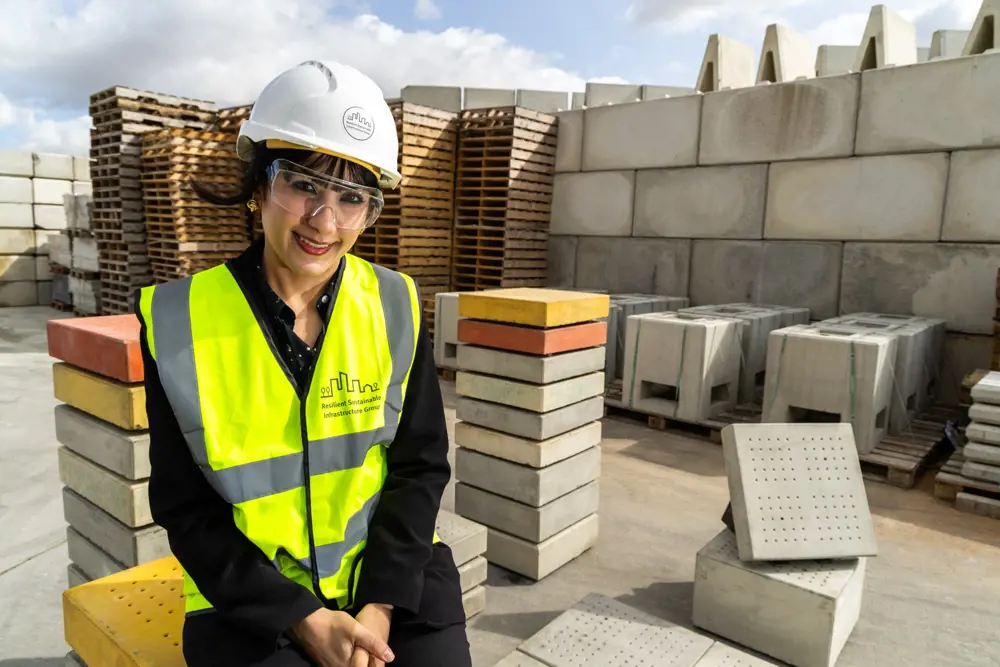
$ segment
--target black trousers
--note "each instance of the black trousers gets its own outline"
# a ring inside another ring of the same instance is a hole
[[[316,665],[298,645],[289,641],[263,637],[231,623],[213,613],[189,617],[185,621],[183,632],[183,652],[188,667],[312,667]],[[471,667],[470,649],[464,623],[439,627],[420,622],[397,622],[394,618],[390,631],[389,644],[395,655],[395,660],[386,667]]]

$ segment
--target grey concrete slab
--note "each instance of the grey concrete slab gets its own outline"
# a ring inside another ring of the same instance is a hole
[[[12,228],[32,229],[34,224],[33,217],[33,208],[31,204],[0,203],[0,228],[6,229]]]
[[[171,552],[165,529],[155,525],[134,529],[124,525],[112,516],[70,489],[64,487],[63,494],[64,516],[68,524],[79,534],[110,557],[127,567],[132,567],[169,556]]]
[[[575,280],[576,259],[579,236],[564,236],[550,235],[548,241],[547,267],[546,286],[552,288],[568,288],[573,287]]]
[[[764,236],[769,239],[884,241],[937,241],[940,236],[950,158],[946,152],[777,163],[770,166]]]
[[[680,97],[588,108],[584,113],[582,171],[598,171],[693,166],[698,164],[698,131],[701,109],[701,96],[692,95]]]
[[[463,93],[463,109],[471,109],[510,106],[516,105],[516,91],[512,89],[480,88],[475,88],[465,87]]]
[[[546,113],[553,113],[570,109],[569,98],[569,92],[565,91],[537,90],[518,89],[516,92],[516,105],[522,107]]]
[[[599,486],[597,481],[592,481],[552,500],[539,507],[529,505],[471,486],[460,481],[455,487],[455,506],[458,513],[477,522],[530,542],[539,543],[599,510]]]
[[[0,175],[4,176],[29,177],[33,176],[33,157],[31,151],[2,150],[0,153]]]
[[[456,391],[460,395],[479,400],[544,414],[570,406],[595,396],[600,396],[604,393],[605,381],[603,370],[540,385],[459,370],[456,377]]]
[[[986,425],[996,426],[1000,426],[1000,406],[994,406],[986,404],[975,404],[969,407],[969,416],[973,421],[982,423]]]
[[[762,239],[767,183],[768,164],[714,167],[700,167],[681,169],[651,169],[639,171],[636,178],[633,235],[643,237],[735,239]]]
[[[582,159],[584,116],[584,110],[569,110],[558,113],[556,160],[555,173],[572,172],[579,172],[582,168]]]
[[[537,440],[518,437],[502,432],[479,427],[467,422],[459,422],[454,425],[454,444],[458,447],[475,451],[493,457],[536,468],[543,468],[576,455],[592,447],[599,445],[601,441],[602,425],[601,421],[592,421],[578,428],[545,440]]]
[[[971,150],[952,152],[945,211],[941,234],[941,241],[1000,242],[1000,225],[996,224],[995,213],[1000,207],[1000,196],[993,184],[1000,182],[1000,150]]]
[[[481,586],[486,582],[488,574],[488,561],[482,556],[477,556],[476,558],[458,567],[461,589],[463,593],[467,593],[477,586]]]
[[[55,407],[53,414],[57,440],[63,445],[85,458],[129,480],[145,480],[150,476],[149,448],[149,431],[127,431],[65,404],[60,404]]]
[[[973,461],[966,461],[963,465],[961,471],[962,476],[971,479],[994,484],[1000,485],[1000,466],[991,465]]]
[[[846,243],[841,280],[840,313],[863,311],[898,314],[907,314],[946,319],[949,332],[977,334],[992,334],[996,302],[995,288],[997,267],[1000,263],[1000,245],[927,243]]]
[[[486,606],[486,590],[484,586],[477,586],[471,590],[463,593],[462,600],[467,620],[483,612]]]
[[[631,235],[632,225],[632,208],[635,175],[635,171],[605,171],[585,173],[559,173],[555,175],[550,229],[550,233],[558,235],[597,236],[614,236],[627,237]]]
[[[599,536],[599,518],[597,514],[593,514],[540,543],[529,542],[494,529],[489,529],[487,553],[486,557],[490,563],[537,581],[543,579],[571,562],[593,547]]]
[[[603,416],[603,400],[599,397],[590,398],[573,405],[543,414],[463,397],[457,399],[456,415],[459,420],[467,421],[479,426],[519,437],[537,440],[546,440],[573,430],[599,419]]]
[[[583,376],[603,370],[605,366],[605,347],[598,347],[544,356],[531,355],[471,345],[460,345],[458,352],[458,368],[462,371],[487,375],[509,380],[522,381],[539,385],[547,385]]]
[[[575,287],[604,289],[611,293],[637,293],[667,295],[687,297],[689,288],[691,241],[678,239],[620,238],[595,238],[583,237],[578,241],[576,280]]]
[[[967,461],[995,467],[1000,467],[1000,444],[982,444],[971,439],[963,448],[963,455]],[[1000,434],[1000,428],[996,428],[993,434]],[[980,428],[988,428],[988,425],[980,425]]]
[[[148,490],[149,480],[134,481],[127,479],[79,455],[65,447],[61,447],[58,451],[60,478],[64,485],[93,503],[122,523],[131,528],[139,528],[151,525],[153,521],[149,506]]]
[[[455,477],[458,482],[537,508],[541,507],[599,478],[600,474],[601,447],[594,447],[544,468],[533,468],[461,448],[456,450]],[[456,512],[460,511],[456,502]]]
[[[1000,427],[988,424],[974,422],[970,422],[966,427],[966,436],[971,443],[1000,446]]]
[[[67,527],[67,546],[69,558],[89,579],[93,580],[121,572],[126,569],[125,565],[115,560],[96,545],[85,538],[71,527]]]

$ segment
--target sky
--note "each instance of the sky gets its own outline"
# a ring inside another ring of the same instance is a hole
[[[742,41],[759,52],[767,24],[777,23],[802,33],[816,46],[824,44],[854,45],[861,42],[872,0],[504,0],[118,0],[0,0],[0,141],[0,148],[81,154],[89,153],[89,95],[115,85],[213,101],[222,106],[249,103],[276,74],[307,59],[337,60],[355,66],[373,78],[387,97],[396,97],[404,85],[440,85],[582,91],[588,81],[694,87],[708,37],[715,32]],[[896,0],[887,6],[916,24],[919,46],[929,46],[933,31],[971,28],[982,0]]]

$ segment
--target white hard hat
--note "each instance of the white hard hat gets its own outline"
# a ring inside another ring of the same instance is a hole
[[[296,147],[318,151],[360,163],[375,172],[382,187],[395,188],[401,179],[398,169],[398,139],[395,120],[381,90],[374,81],[353,67],[334,62],[307,61],[278,75],[263,90],[253,106],[249,119],[242,124],[237,141],[237,153],[242,160],[249,160],[255,143],[263,142],[272,147]]]

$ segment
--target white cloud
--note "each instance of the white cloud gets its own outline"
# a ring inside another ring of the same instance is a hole
[[[723,21],[743,19],[766,23],[779,10],[801,6],[814,0],[634,0],[626,12],[626,18],[637,24],[655,24],[671,32],[689,32],[700,29],[708,29],[711,33],[716,31],[713,27]]]
[[[440,8],[431,0],[417,0],[414,9],[414,14],[417,19],[424,20],[435,20],[441,18],[442,12]]]
[[[15,105],[0,93],[0,130],[13,129],[19,138],[19,148],[43,152],[59,152],[77,155],[85,155],[89,153],[91,119],[86,115],[66,120],[57,120],[46,118],[44,113],[32,108]]]

